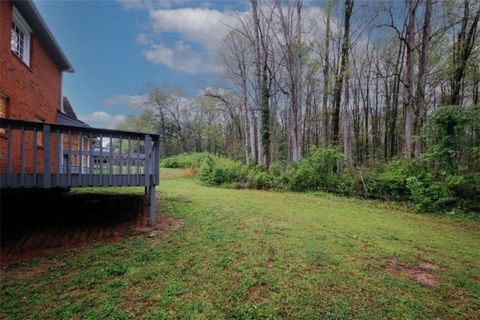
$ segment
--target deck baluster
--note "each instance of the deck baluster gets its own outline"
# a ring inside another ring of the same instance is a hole
[[[130,187],[131,183],[131,138],[129,135],[128,140],[128,148],[127,165],[127,173],[128,175],[127,179],[127,183]]]
[[[150,173],[150,169],[149,165],[150,165],[149,161],[148,161],[151,150],[150,136],[147,134],[145,135],[144,146],[144,151],[145,155],[144,164],[144,175],[145,179],[144,184],[145,186],[149,186],[150,185],[150,181],[149,177]]]
[[[100,151],[99,158],[100,164],[99,162],[100,172],[100,185],[104,186],[103,177],[104,179],[103,164],[103,134],[100,134],[99,140],[100,138],[100,143],[99,149]]]
[[[81,131],[78,136],[78,153],[79,173],[78,171],[79,177],[79,184],[82,185],[83,185],[83,135]]]
[[[7,128],[7,178],[7,186],[10,187],[12,183],[13,170],[12,165],[12,140],[13,136],[12,133],[13,128],[9,125]]]
[[[37,128],[35,127],[33,131],[33,187],[37,187],[37,182],[38,172],[37,165],[38,167],[37,160],[37,151],[38,153],[37,146]]]
[[[94,149],[93,144],[93,136],[91,132],[89,135],[89,153],[88,151],[89,157],[88,155],[89,159],[89,185],[92,186],[93,186],[93,176],[94,164],[93,153]]]
[[[70,187],[72,185],[71,172],[71,164],[72,158],[71,160],[72,151],[71,153],[72,145],[72,137],[70,129],[68,132],[67,157],[67,183]]]
[[[56,136],[57,160],[57,169],[55,172],[55,177],[56,183],[55,181],[57,188],[61,186],[60,178],[61,180],[61,164],[63,160],[62,150],[61,145],[62,141],[62,137],[60,129],[56,129]]]
[[[137,185],[141,184],[140,183],[140,148],[140,141],[138,137],[137,138],[137,142],[136,159],[136,167]]]
[[[25,186],[25,129],[22,125],[20,135],[20,172],[21,182],[21,186]]]
[[[111,134],[110,136],[109,154],[109,183],[111,187],[113,184],[113,138]]]
[[[157,136],[157,138],[155,141],[155,157],[154,155],[153,160],[155,163],[155,184],[159,184],[160,180],[159,172],[160,170],[160,142]]]
[[[43,186],[45,188],[50,188],[51,186],[51,129],[49,124],[44,124],[43,127],[43,183],[44,181]]]
[[[123,156],[122,152],[123,140],[121,135],[119,138],[119,174],[120,184],[122,184],[123,180],[123,176],[122,178],[123,172]]]

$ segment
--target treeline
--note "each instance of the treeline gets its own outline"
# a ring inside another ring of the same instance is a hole
[[[450,104],[461,110],[479,103],[480,63],[478,39],[479,1],[452,1],[414,0],[383,2],[328,1],[322,4],[323,8],[308,7],[301,1],[263,1],[251,0],[249,13],[238,13],[236,23],[224,39],[222,49],[218,54],[225,64],[225,86],[221,88],[207,88],[196,98],[186,98],[181,88],[151,87],[147,89],[148,101],[144,112],[138,117],[130,116],[122,128],[159,131],[162,141],[162,155],[167,156],[179,153],[208,151],[242,161],[267,166],[277,161],[297,162],[307,155],[310,147],[332,147],[344,154],[343,166],[366,166],[400,157],[419,159],[435,142],[422,139],[426,124],[434,111]],[[460,145],[455,156],[463,164],[478,171],[478,156],[463,157],[464,148]],[[479,143],[479,123],[474,123],[465,129],[470,142]]]
[[[219,185],[238,188],[269,189],[300,191],[322,191],[395,201],[406,201],[413,204],[418,210],[430,212],[480,212],[480,174],[466,169],[459,164],[461,160],[456,157],[458,153],[458,146],[462,143],[467,146],[465,154],[470,157],[480,152],[479,147],[465,140],[467,127],[480,121],[480,108],[460,109],[456,107],[447,107],[436,111],[427,124],[426,134],[422,137],[426,143],[436,141],[435,146],[419,159],[404,159],[392,160],[386,163],[379,163],[371,167],[346,167],[340,170],[339,165],[345,160],[344,155],[333,147],[322,148],[312,147],[304,158],[294,164],[274,163],[268,167],[261,165],[248,164],[207,153],[199,153],[183,154],[165,158],[161,162],[161,167],[174,168],[193,168],[202,182],[212,185]]]

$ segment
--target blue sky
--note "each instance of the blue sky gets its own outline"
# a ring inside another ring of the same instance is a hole
[[[93,126],[113,127],[123,119],[121,115],[138,112],[138,108],[134,108],[145,87],[150,84],[169,85],[182,85],[186,90],[187,94],[193,96],[198,90],[207,86],[217,86],[222,84],[221,60],[216,54],[220,41],[233,18],[233,10],[243,11],[248,9],[247,3],[242,1],[213,1],[166,0],[155,2],[149,0],[137,1],[37,1],[35,3],[54,35],[75,69],[75,74],[64,73],[64,95],[68,96],[78,115]]]

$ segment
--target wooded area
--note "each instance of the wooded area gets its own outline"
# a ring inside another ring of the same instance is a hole
[[[333,146],[344,152],[346,165],[367,165],[397,157],[418,158],[430,147],[422,137],[424,128],[433,112],[444,106],[453,105],[463,109],[478,104],[480,82],[478,32],[480,4],[472,0],[455,1],[414,0],[383,2],[328,1],[319,7],[306,7],[302,1],[262,1],[252,0],[249,13],[237,13],[237,21],[223,41],[223,49],[218,54],[225,64],[225,87],[207,88],[195,99],[186,98],[181,88],[150,86],[147,91],[149,97],[146,109],[139,117],[130,116],[121,128],[143,130],[148,128],[161,133],[164,156],[186,152],[206,151],[267,166],[276,161],[297,162],[308,153],[310,146]],[[478,125],[472,124],[467,129],[471,141],[478,141]]]

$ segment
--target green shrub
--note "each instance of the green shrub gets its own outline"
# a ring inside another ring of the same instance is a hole
[[[350,185],[351,180],[338,171],[339,164],[343,161],[343,154],[332,148],[316,148],[311,151],[310,156],[301,160],[298,164],[290,166],[287,170],[286,177],[290,189],[294,191],[309,191],[322,190],[346,193]]]
[[[367,192],[375,197],[399,200],[407,200],[411,194],[407,184],[408,179],[412,177],[418,177],[423,174],[424,170],[421,164],[417,161],[413,160],[402,159],[392,161],[382,166],[379,166],[365,178],[365,181]]]
[[[163,159],[161,163],[162,167],[176,168],[184,168],[191,167],[198,170],[198,178],[204,183],[212,185],[235,186],[243,186],[254,189],[285,189],[295,191],[316,191],[320,190],[348,195],[356,195],[400,201],[408,201],[421,211],[428,211],[432,212],[447,211],[456,208],[468,211],[480,211],[480,173],[469,173],[465,168],[460,168],[456,175],[449,174],[443,170],[437,172],[429,164],[428,160],[415,160],[403,159],[391,161],[385,164],[379,164],[372,168],[354,168],[338,170],[344,159],[343,154],[332,148],[314,148],[307,157],[295,164],[285,167],[278,163],[273,164],[267,169],[260,165],[244,165],[240,162],[206,153],[183,154]]]
[[[209,155],[205,157],[205,158],[200,166],[198,173],[200,180],[201,181],[207,184],[214,185],[219,185],[239,183],[243,176],[243,165],[239,162],[224,158]]]
[[[480,173],[465,172],[459,176],[448,176],[445,182],[451,192],[455,198],[455,206],[462,209],[466,211],[480,211]]]
[[[181,154],[165,158],[160,161],[160,166],[164,168],[191,168],[198,169],[203,161],[209,154],[205,152],[203,153],[199,153]]]
[[[408,177],[407,182],[408,188],[410,192],[410,200],[420,211],[441,211],[446,209],[456,201],[446,184],[439,181],[435,181],[431,175],[429,175],[421,180],[416,177]]]
[[[424,157],[430,159],[435,162],[437,168],[446,173],[451,174],[457,173],[459,167],[460,161],[464,156],[472,162],[479,161],[476,157],[477,148],[480,142],[477,135],[468,136],[466,128],[469,126],[474,126],[480,124],[480,106],[474,106],[465,108],[457,106],[445,106],[434,111],[425,127],[423,139],[427,141],[428,148]]]
[[[272,164],[267,171],[263,166],[254,166],[246,167],[247,172],[245,173],[247,186],[250,188],[259,189],[283,189],[284,183],[284,171],[283,167],[279,164]]]

